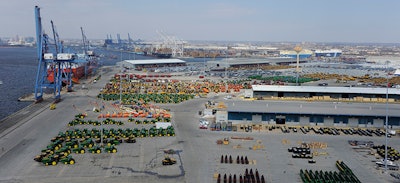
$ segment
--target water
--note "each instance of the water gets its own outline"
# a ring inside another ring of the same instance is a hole
[[[8,48],[0,47],[0,82],[4,83],[0,85],[0,120],[18,111],[33,103],[31,102],[22,102],[18,101],[18,98],[25,95],[33,93],[36,77],[38,61],[37,60],[36,48],[30,47],[12,47]],[[115,51],[95,50],[95,53],[105,55],[100,60],[100,65],[111,66],[122,60],[131,59],[154,59],[154,57],[150,57],[139,55],[135,55],[132,53],[121,52]],[[203,62],[204,58],[186,58],[182,60],[189,62]],[[212,59],[206,58],[207,61]]]
[[[31,104],[31,102],[19,102],[18,98],[26,94],[33,93],[35,77],[37,67],[36,48],[17,47],[12,48],[0,48],[0,80],[3,84],[0,85],[0,120],[17,111]]]

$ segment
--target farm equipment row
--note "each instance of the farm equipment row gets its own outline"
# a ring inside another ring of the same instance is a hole
[[[136,104],[138,100],[142,100],[146,102],[147,103],[151,102],[160,103],[180,103],[184,101],[189,100],[194,98],[194,95],[190,94],[165,94],[167,93],[162,94],[158,94],[154,93],[150,94],[125,94],[125,93],[121,95],[119,94],[103,94],[105,93],[97,95],[99,96],[97,97],[107,101],[119,100],[121,96],[122,100],[122,104]]]
[[[325,182],[346,182],[361,183],[361,181],[355,176],[350,168],[342,161],[337,160],[339,161],[336,161],[336,166],[339,170],[339,172],[333,171],[324,171],[320,170],[320,171],[315,170],[315,171],[310,170],[306,170],[300,169],[300,176],[302,180],[304,183]]]
[[[99,126],[103,124],[104,125],[123,125],[124,123],[120,121],[117,121],[113,119],[108,118],[104,120],[101,122],[97,121],[89,120],[86,121],[80,118],[75,118],[75,119],[69,122],[68,125],[69,126],[84,125],[88,125]]]
[[[55,165],[59,162],[63,162],[65,164],[74,164],[75,160],[70,156],[71,152],[82,154],[86,152],[94,153],[98,154],[102,152],[114,153],[118,152],[115,146],[123,142],[128,143],[136,143],[136,137],[140,137],[171,136],[175,136],[174,127],[170,126],[165,129],[152,127],[148,130],[144,128],[140,130],[136,128],[134,129],[102,129],[102,133],[97,129],[92,129],[90,130],[86,129],[80,130],[78,129],[61,132],[55,137],[51,139],[51,143],[44,149],[42,150],[41,154],[35,157],[34,160],[42,163],[46,165]]]

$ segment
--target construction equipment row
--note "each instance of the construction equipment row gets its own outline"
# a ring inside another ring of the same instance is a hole
[[[246,167],[244,174],[239,174],[237,177],[236,174],[228,174],[230,175],[224,174],[223,176],[220,174],[215,174],[215,178],[217,179],[217,183],[221,183],[221,179],[224,183],[237,183],[235,182],[242,183],[264,183],[266,182],[264,176],[259,173],[257,169],[256,168],[255,173],[253,173],[253,169],[250,169],[250,172]]]

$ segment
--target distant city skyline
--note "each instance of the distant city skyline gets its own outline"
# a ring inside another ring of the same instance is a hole
[[[338,42],[361,43],[400,43],[400,24],[398,20],[400,1],[394,0],[366,0],[362,1],[352,0],[319,1],[309,0],[285,0],[281,1],[263,0],[244,1],[236,0],[221,0],[217,1],[209,0],[198,1],[160,0],[117,0],[113,1],[101,0],[73,0],[63,1],[59,0],[49,1],[40,0],[34,1],[26,1],[2,0],[0,4],[2,8],[0,12],[0,37],[14,37],[18,35],[24,37],[35,37],[34,5],[40,6],[43,25],[46,32],[51,33],[50,20],[54,21],[61,39],[81,39],[80,27],[83,27],[88,39],[104,39],[111,34],[114,40],[119,33],[122,39],[127,39],[129,33],[132,39],[153,40],[161,39],[157,32],[158,30],[183,40],[240,41],[289,42]]]

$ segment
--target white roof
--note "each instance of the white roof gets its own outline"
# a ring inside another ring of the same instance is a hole
[[[284,92],[309,92],[330,93],[349,93],[370,94],[386,94],[386,88],[361,87],[341,87],[319,86],[293,86],[271,85],[252,85],[253,92],[254,91],[263,91]],[[400,89],[394,88],[389,88],[388,90],[388,94],[395,94],[400,95]]]
[[[265,100],[243,101],[235,101],[231,100],[226,102],[227,110],[229,113],[236,112],[263,113],[281,114],[318,115],[324,115],[328,116],[332,115],[336,116],[337,115],[364,116],[381,117],[386,116],[386,109],[388,109],[388,114],[391,117],[400,117],[399,111],[400,109],[400,105],[396,104],[388,104],[388,108],[386,104],[382,103],[353,103],[341,102],[337,103],[331,102],[315,102],[293,101],[285,101],[284,103],[281,101]]]
[[[187,62],[179,59],[150,59],[146,60],[125,60],[123,61],[134,65],[143,64],[161,64],[178,63],[185,63]]]

